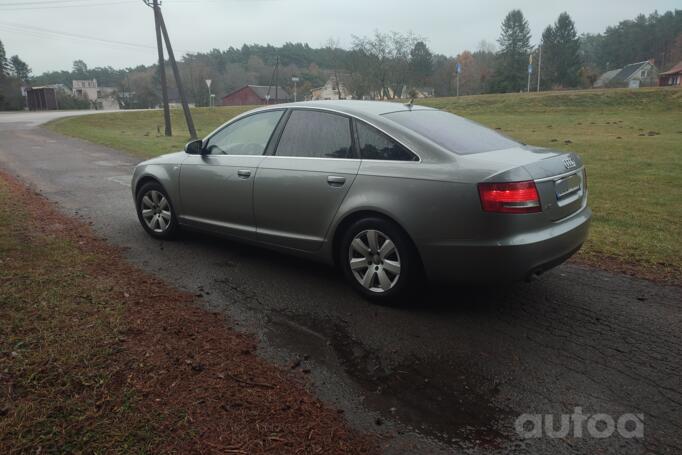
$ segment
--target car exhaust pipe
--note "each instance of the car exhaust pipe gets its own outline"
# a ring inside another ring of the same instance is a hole
[[[538,269],[531,272],[526,276],[525,281],[529,283],[538,280],[540,276],[545,271],[541,269]]]

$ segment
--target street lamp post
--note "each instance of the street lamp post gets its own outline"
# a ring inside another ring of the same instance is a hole
[[[532,66],[533,56],[531,53],[529,57],[528,72],[528,76],[527,91],[529,94],[530,90],[531,74],[532,74],[533,68]]]
[[[292,79],[291,79],[294,84],[294,100],[296,103],[297,99],[297,84],[299,81],[300,80],[299,77],[292,77]]]

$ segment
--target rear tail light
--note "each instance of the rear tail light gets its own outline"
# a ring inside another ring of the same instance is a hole
[[[535,182],[531,181],[525,181],[521,182],[497,183],[478,183],[479,193],[483,210],[489,212],[514,213],[532,213],[541,211],[540,201]]]

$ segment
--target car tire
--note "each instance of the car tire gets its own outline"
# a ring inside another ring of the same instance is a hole
[[[367,217],[352,223],[345,231],[339,246],[338,259],[346,279],[354,289],[366,298],[376,303],[385,304],[394,304],[406,302],[412,297],[420,282],[421,266],[418,254],[411,240],[399,226],[389,220],[379,217]]]
[[[142,226],[149,235],[157,239],[168,240],[173,238],[177,233],[178,229],[177,216],[170,198],[162,185],[157,182],[150,182],[143,185],[138,191],[136,197],[136,209],[139,221]]]

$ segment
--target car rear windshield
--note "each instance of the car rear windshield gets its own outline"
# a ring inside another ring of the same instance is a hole
[[[384,114],[385,117],[431,140],[449,150],[458,154],[472,154],[517,147],[521,144],[477,123],[443,111],[435,110],[413,110],[411,111],[402,111]]]

